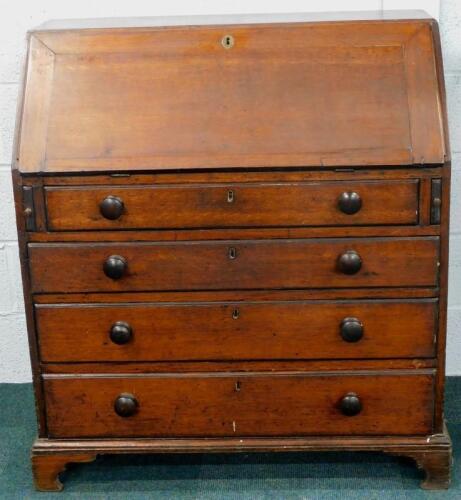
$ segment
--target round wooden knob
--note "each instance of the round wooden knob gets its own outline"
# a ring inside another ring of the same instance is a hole
[[[346,214],[351,215],[357,213],[361,209],[362,205],[362,201],[360,195],[356,192],[343,192],[340,196],[338,200],[338,206],[341,211]]]
[[[342,273],[351,275],[357,273],[361,268],[362,264],[362,260],[358,253],[352,250],[349,250],[339,256],[338,261],[338,265],[339,269]]]
[[[130,417],[136,413],[139,405],[137,400],[136,400],[135,396],[129,393],[121,393],[117,398],[114,403],[114,409],[117,414],[122,417]]]
[[[349,416],[354,416],[360,413],[362,409],[362,405],[360,400],[357,394],[351,392],[347,394],[341,399],[340,406],[341,411],[344,415]]]
[[[123,257],[116,255],[112,255],[106,259],[103,266],[103,270],[106,276],[114,280],[119,279],[123,276],[126,270],[127,266],[127,262]]]
[[[117,197],[118,196],[109,195],[102,201],[99,206],[102,216],[110,220],[114,220],[118,219],[122,215],[124,208],[124,204],[121,198]]]
[[[363,336],[363,324],[356,318],[352,317],[348,317],[343,319],[340,326],[340,332],[343,339],[347,342],[356,342],[360,340]]]
[[[110,332],[110,337],[111,341],[118,345],[122,345],[127,343],[131,340],[132,336],[132,330],[131,326],[127,323],[122,321],[116,321],[112,326]]]

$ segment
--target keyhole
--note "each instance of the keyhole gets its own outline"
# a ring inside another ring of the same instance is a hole
[[[233,260],[236,259],[237,255],[237,251],[236,248],[232,247],[230,247],[228,251],[228,255],[229,259]]]
[[[239,381],[238,380],[235,384],[235,391],[238,392],[241,390],[241,382]]]
[[[235,321],[236,320],[239,318],[240,314],[240,313],[239,309],[234,309],[232,313],[232,317]]]
[[[225,35],[222,39],[221,43],[225,49],[229,49],[233,47],[234,43],[234,39],[232,35]]]
[[[235,199],[235,195],[233,190],[229,190],[227,193],[227,199],[228,203],[233,203]]]

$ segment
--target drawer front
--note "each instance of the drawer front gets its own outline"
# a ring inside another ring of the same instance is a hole
[[[240,373],[204,375],[200,374],[98,377],[86,376],[79,378],[47,378],[44,382],[49,436],[57,438],[102,437],[247,436],[358,435],[406,435],[429,434],[432,430],[433,396],[433,375],[413,372],[376,374],[368,372],[364,374],[308,374]]]
[[[359,287],[390,287],[435,286],[437,281],[439,240],[435,237],[416,238],[368,238],[297,240],[210,241],[165,243],[87,244],[29,244],[32,288],[34,292],[65,292],[108,291],[264,289]]]
[[[175,186],[107,187],[46,188],[46,199],[49,230],[97,230],[137,229],[245,227],[284,226],[323,226],[402,224],[416,224],[418,219],[418,180],[402,180],[398,181],[290,183],[228,184]]]
[[[422,300],[394,301],[389,300],[320,302],[322,301],[224,303],[77,305],[36,305],[36,316],[42,362],[228,360],[395,358],[433,356],[437,300]]]

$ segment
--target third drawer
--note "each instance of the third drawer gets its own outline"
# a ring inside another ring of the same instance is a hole
[[[49,362],[227,360],[392,358],[429,357],[434,355],[438,300],[434,299],[409,299],[405,300],[386,300],[265,302],[114,304],[36,304],[36,315],[42,361]]]

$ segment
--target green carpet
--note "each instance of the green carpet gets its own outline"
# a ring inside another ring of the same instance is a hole
[[[0,399],[2,406],[0,417],[0,499],[54,498],[103,499],[201,499],[339,499],[434,498],[461,498],[461,465],[456,459],[461,453],[461,378],[448,378],[447,386],[446,409],[448,425],[454,444],[455,460],[451,490],[429,493],[418,488],[421,474],[410,460],[375,453],[318,453],[195,455],[103,456],[92,463],[71,466],[62,476],[65,488],[62,493],[36,493],[33,487],[29,459],[29,450],[35,434],[35,420],[31,384],[0,384]]]

